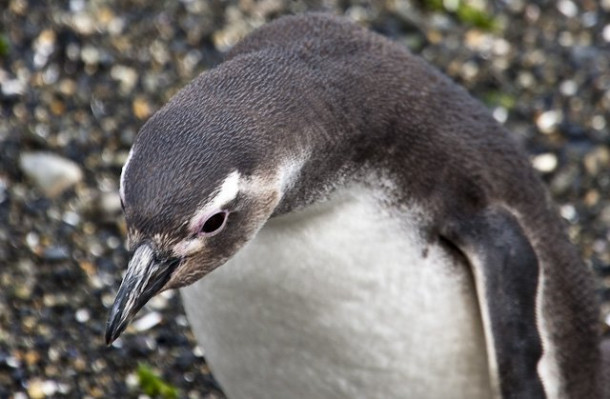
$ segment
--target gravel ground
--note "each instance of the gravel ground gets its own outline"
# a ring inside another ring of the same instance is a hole
[[[107,348],[102,340],[106,317],[128,258],[122,243],[125,231],[117,193],[119,172],[137,130],[152,113],[191,78],[222,60],[222,54],[244,34],[279,15],[324,7],[358,21],[411,47],[486,102],[495,116],[519,136],[532,155],[532,161],[548,183],[573,240],[598,277],[600,297],[603,301],[600,325],[607,331],[605,320],[610,311],[610,0],[511,1],[495,2],[485,10],[495,17],[495,31],[486,31],[471,26],[458,13],[426,11],[427,1],[313,1],[251,0],[229,1],[73,0],[61,3],[32,0],[0,0],[0,307],[0,398],[68,397],[72,398],[143,397],[135,374],[139,362],[146,362],[167,382],[179,388],[181,398],[222,398],[189,331],[177,293],[167,293],[151,301],[140,317],[114,345]]]

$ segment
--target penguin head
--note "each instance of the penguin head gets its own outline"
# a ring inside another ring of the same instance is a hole
[[[154,115],[143,127],[135,141],[121,175],[120,195],[128,230],[128,246],[132,253],[127,272],[120,287],[107,324],[106,339],[109,344],[116,339],[139,310],[156,294],[167,289],[182,287],[193,283],[223,264],[252,238],[274,212],[287,185],[287,169],[280,166],[282,162],[255,132],[249,131],[255,125],[227,107],[202,114],[198,109],[189,109],[190,101],[173,101]]]

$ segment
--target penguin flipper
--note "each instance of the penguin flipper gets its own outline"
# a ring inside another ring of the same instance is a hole
[[[537,371],[537,366],[542,354],[541,338],[536,323],[536,298],[539,275],[539,265],[535,251],[515,216],[506,209],[498,208],[487,208],[473,217],[448,223],[444,236],[463,253],[472,268],[480,310],[485,330],[492,386],[501,398],[538,399],[546,397],[542,383]]]

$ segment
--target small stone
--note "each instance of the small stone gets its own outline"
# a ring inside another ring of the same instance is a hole
[[[505,123],[508,117],[508,112],[506,108],[501,106],[494,108],[492,114],[495,120],[499,122],[500,123]]]
[[[158,324],[162,321],[162,317],[160,313],[154,311],[147,314],[136,320],[132,323],[132,327],[137,331],[140,332],[148,330]]]
[[[28,4],[27,0],[11,0],[9,7],[10,11],[18,15],[24,15],[26,12],[28,8]]]
[[[578,86],[575,81],[571,80],[564,80],[560,85],[560,92],[565,96],[569,97],[575,95],[578,89]]]
[[[1,83],[1,91],[3,96],[8,98],[15,97],[22,95],[25,91],[25,86],[20,80],[16,79],[9,79],[11,80],[6,80]]]
[[[50,109],[52,113],[56,116],[60,116],[60,115],[64,114],[65,110],[66,110],[66,106],[64,102],[60,100],[53,100],[50,105]]]
[[[85,8],[85,1],[83,0],[70,0],[69,3],[70,11],[74,13],[78,12],[82,12]]]
[[[599,191],[595,190],[590,190],[585,194],[584,198],[584,202],[588,207],[592,207],[598,204],[601,198]]]
[[[531,23],[536,22],[539,18],[541,14],[541,10],[540,9],[537,5],[531,4],[526,6],[525,13],[526,20],[527,20]]]
[[[578,215],[576,208],[572,205],[568,204],[560,207],[560,213],[562,217],[568,221],[573,222],[577,221]]]
[[[530,72],[526,71],[521,71],[517,77],[517,80],[520,85],[525,88],[529,88],[533,86],[535,82],[535,78],[534,77]]]
[[[71,79],[62,79],[59,83],[59,90],[63,95],[67,96],[71,96],[75,94],[77,89],[77,85],[75,81]]]
[[[551,133],[555,131],[557,126],[563,119],[563,115],[561,111],[555,110],[551,110],[544,112],[538,116],[536,120],[536,124],[541,132],[547,134]]]
[[[38,68],[40,68],[46,64],[50,56],[53,52],[55,48],[56,36],[55,32],[49,29],[45,29],[39,35],[34,42],[33,47],[35,51],[34,58],[34,65]]]
[[[86,45],[81,51],[81,60],[86,64],[90,65],[94,65],[98,64],[101,58],[101,55],[98,49],[90,45]]]
[[[52,262],[57,262],[69,259],[70,257],[70,251],[68,247],[64,246],[50,246],[52,247],[45,248],[42,252],[41,257],[45,260]]]
[[[85,323],[90,320],[90,314],[88,310],[86,309],[78,309],[75,314],[75,319],[80,323]]]
[[[604,116],[600,115],[594,115],[591,119],[591,126],[596,130],[600,131],[605,129],[606,125],[606,119]]]
[[[79,166],[72,161],[52,153],[40,152],[25,152],[20,157],[19,162],[22,172],[38,186],[44,194],[50,197],[55,197],[64,191],[82,180],[83,174]]]
[[[177,315],[175,318],[175,320],[176,324],[182,327],[187,327],[189,326],[188,319],[183,315]]]
[[[487,52],[494,48],[494,41],[492,36],[477,29],[471,29],[466,33],[465,38],[465,44],[470,48],[477,51],[483,52]]]
[[[29,351],[25,353],[24,358],[25,361],[28,366],[32,366],[36,364],[40,361],[40,356],[38,352],[34,350],[29,350]]]
[[[33,399],[41,399],[45,398],[44,385],[43,381],[41,379],[35,378],[29,381],[28,380],[27,392],[30,398]]]
[[[16,357],[12,356],[9,356],[5,358],[5,364],[9,367],[15,369],[19,368],[21,365],[19,361]]]
[[[508,54],[511,49],[511,47],[510,43],[506,40],[502,38],[497,38],[493,40],[493,50],[494,54],[500,56],[504,56]]]
[[[63,214],[62,221],[67,224],[72,226],[76,226],[80,223],[81,219],[79,215],[76,212],[68,211]]]
[[[38,246],[40,242],[40,238],[38,234],[34,232],[30,232],[26,234],[25,240],[26,244],[28,247],[32,252],[36,252],[38,250]]]
[[[95,32],[95,24],[93,18],[88,14],[84,12],[76,12],[72,17],[71,24],[74,30],[79,33],[83,35],[89,35]]]
[[[570,0],[561,0],[557,3],[557,7],[559,11],[567,17],[572,17],[576,16],[578,12],[578,8],[576,4]]]
[[[143,120],[148,118],[152,114],[152,110],[150,105],[147,100],[142,97],[137,97],[133,102],[132,106],[132,110],[134,114],[138,119]]]
[[[137,71],[133,68],[121,65],[116,65],[112,67],[110,74],[112,78],[120,82],[121,91],[124,93],[129,93],[134,87],[138,79],[138,75]]]
[[[138,376],[134,373],[130,373],[126,376],[125,381],[125,383],[127,387],[133,390],[139,386],[139,380]]]
[[[102,214],[110,218],[116,217],[121,211],[121,206],[120,197],[118,192],[103,192],[100,196],[98,202],[99,209]]]
[[[545,153],[535,156],[532,160],[532,164],[535,169],[543,173],[549,173],[555,170],[558,164],[558,160],[556,155],[552,153]]]
[[[610,150],[604,146],[599,146],[585,155],[583,161],[586,170],[588,174],[592,176],[596,176],[600,171],[607,167],[610,163]]]
[[[201,358],[204,357],[205,353],[203,349],[199,346],[198,345],[193,348],[193,354],[197,357]]]
[[[44,380],[42,384],[42,390],[46,397],[49,397],[55,395],[59,389],[59,387],[56,381],[50,380]]]

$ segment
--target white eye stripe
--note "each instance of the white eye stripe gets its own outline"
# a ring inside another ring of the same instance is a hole
[[[239,191],[239,182],[241,177],[238,171],[234,171],[226,177],[222,184],[219,192],[211,202],[210,204],[210,208],[218,208],[234,199],[237,195]]]
[[[196,212],[189,222],[189,231],[194,231],[200,227],[209,217],[221,211],[223,206],[235,199],[239,191],[239,185],[241,177],[238,171],[234,171],[227,176],[223,182],[217,194],[210,200],[206,201],[206,205],[201,209]]]

